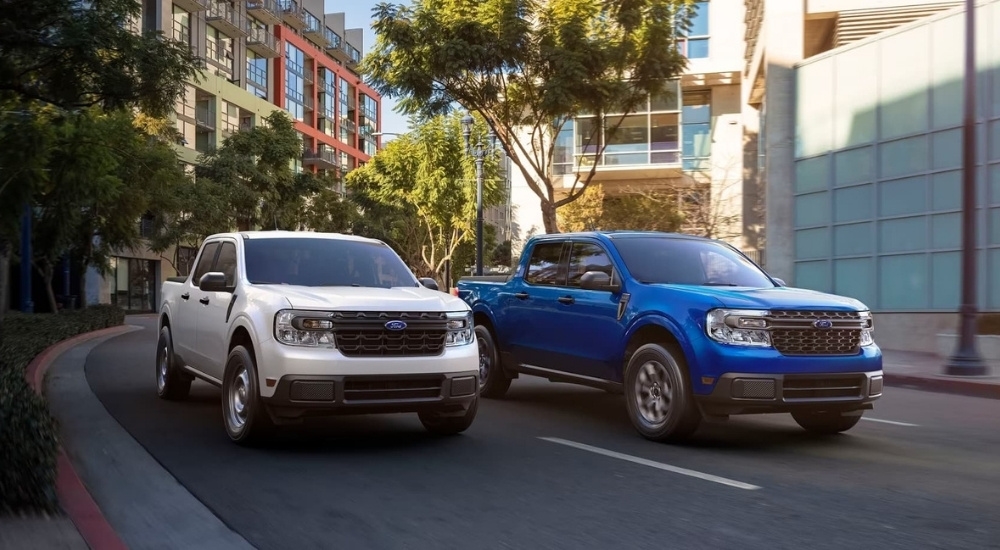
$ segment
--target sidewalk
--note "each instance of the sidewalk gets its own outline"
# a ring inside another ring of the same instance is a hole
[[[944,374],[946,359],[936,355],[897,350],[883,350],[883,366],[886,386],[907,387],[927,391],[956,394],[977,397],[1000,399],[1000,365],[994,364],[989,365],[990,371],[987,376],[956,376]]]

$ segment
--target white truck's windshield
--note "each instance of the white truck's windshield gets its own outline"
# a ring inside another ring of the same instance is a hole
[[[249,239],[244,242],[246,270],[248,281],[253,284],[281,284],[316,287],[331,286],[382,287],[420,286],[417,280],[395,252],[385,244],[340,239],[299,237],[285,238],[271,238]]]

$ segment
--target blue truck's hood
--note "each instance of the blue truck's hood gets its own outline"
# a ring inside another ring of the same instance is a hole
[[[856,299],[805,289],[786,287],[764,288],[696,286],[682,285],[661,285],[663,286],[717,300],[722,307],[733,308],[760,309],[823,309],[856,311],[868,309],[863,303]]]

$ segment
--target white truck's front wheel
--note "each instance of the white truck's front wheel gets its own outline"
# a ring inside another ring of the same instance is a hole
[[[456,414],[445,414],[434,412],[423,412],[418,415],[421,422],[427,431],[436,435],[454,435],[465,431],[471,426],[476,416],[478,409],[479,398],[477,395],[465,412]]]
[[[246,444],[258,442],[268,435],[272,427],[269,416],[260,399],[256,367],[252,354],[243,346],[235,346],[228,356],[222,388],[222,402],[224,422],[229,436],[235,443]]]

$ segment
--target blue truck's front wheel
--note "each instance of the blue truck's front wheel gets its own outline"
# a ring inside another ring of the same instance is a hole
[[[681,440],[696,431],[702,418],[693,396],[687,375],[685,362],[682,353],[656,343],[642,345],[629,359],[626,367],[623,387],[629,416],[636,430],[645,438],[660,442]]]
[[[483,397],[490,398],[500,398],[504,396],[511,384],[511,378],[507,377],[501,365],[499,351],[492,333],[485,325],[476,325],[475,330],[479,350],[480,372],[480,392]]]

